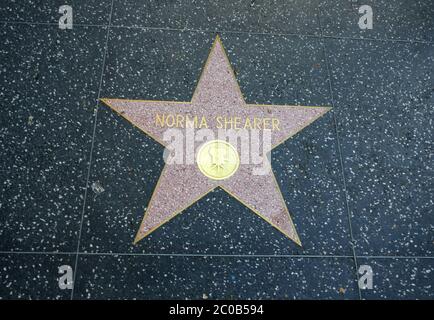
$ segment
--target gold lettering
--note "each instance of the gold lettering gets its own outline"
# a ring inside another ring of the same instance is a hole
[[[259,118],[255,117],[251,118],[247,117],[245,119],[241,117],[236,117],[216,116],[215,123],[217,129],[233,129],[237,130],[244,129],[261,129],[265,130],[270,129],[274,131],[280,131],[280,122],[278,118]],[[206,117],[204,116],[176,114],[164,114],[155,113],[155,125],[158,127],[193,128],[208,128],[208,123]]]
[[[251,121],[250,118],[246,118],[245,122],[244,129],[252,129]]]
[[[235,130],[239,130],[240,129],[240,125],[241,119],[240,117],[234,117],[234,128]]]
[[[269,129],[270,123],[270,118],[263,118],[263,129],[265,130]]]
[[[275,130],[280,131],[279,123],[279,119],[275,118],[272,118],[272,127],[273,129],[271,130]]]
[[[186,115],[185,118],[185,128],[190,128],[194,127],[194,120],[191,119],[189,115]]]
[[[221,116],[217,116],[216,119],[217,125],[217,129],[219,129],[223,128],[222,119],[222,117]]]
[[[254,116],[253,120],[254,126],[253,125],[254,129],[261,129],[261,122],[260,124],[261,119],[259,118],[255,118]]]
[[[228,128],[228,124],[230,124],[230,129],[232,129],[233,125],[233,119],[231,118],[227,119],[229,118],[224,118],[224,129],[227,129]]]
[[[204,128],[208,128],[207,122],[205,116],[202,116],[201,122],[199,126],[199,128],[206,127]]]
[[[173,127],[175,124],[175,119],[174,115],[170,114],[166,116],[166,125],[169,127]]]
[[[164,117],[165,119],[164,113],[161,117],[161,115],[157,113],[155,118],[155,122],[156,126],[161,125],[159,126],[164,127]]]
[[[180,114],[177,114],[176,117],[176,128],[184,128],[184,116]]]

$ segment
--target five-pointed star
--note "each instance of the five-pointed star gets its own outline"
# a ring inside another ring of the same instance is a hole
[[[209,129],[217,131],[217,124],[215,119],[218,115],[237,116],[241,118],[258,118],[273,117],[279,119],[279,130],[272,131],[270,150],[286,140],[327,112],[330,107],[316,107],[246,104],[219,36],[217,35],[192,98],[191,102],[131,100],[106,98],[101,100],[107,105],[137,127],[165,146],[169,144],[162,139],[166,128],[156,125],[155,121],[157,114],[177,114],[187,116],[202,115],[207,116]],[[232,176],[222,180],[214,180],[207,177],[198,168],[198,164],[187,164],[165,165],[150,201],[134,241],[136,243],[214,189],[219,186],[299,245],[300,241],[272,170],[264,175],[252,175],[252,165],[241,163],[238,169]]]

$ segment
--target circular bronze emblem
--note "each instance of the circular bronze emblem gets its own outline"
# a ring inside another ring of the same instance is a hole
[[[228,178],[234,174],[238,169],[240,160],[236,149],[230,144],[222,140],[212,140],[202,145],[199,150],[197,156],[197,165],[202,173],[209,178],[216,180],[222,180]]]

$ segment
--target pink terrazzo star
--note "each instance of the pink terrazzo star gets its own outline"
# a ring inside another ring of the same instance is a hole
[[[153,101],[115,99],[101,99],[104,103],[164,146],[169,144],[163,140],[163,135],[167,128],[156,125],[156,114],[177,114],[186,116],[203,115],[208,119],[208,128],[217,133],[217,117],[223,115],[244,118],[279,118],[279,130],[271,131],[271,148],[267,152],[301,130],[331,109],[327,107],[314,107],[246,104],[243,97],[219,37],[217,35],[206,63],[191,102]],[[214,180],[205,176],[195,164],[187,164],[165,165],[144,216],[134,242],[136,243],[214,189],[219,186],[299,245],[301,244],[272,170],[263,175],[252,175],[253,165],[241,163],[237,171],[225,180]]]

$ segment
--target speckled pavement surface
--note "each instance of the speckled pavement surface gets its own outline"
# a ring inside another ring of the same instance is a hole
[[[0,2],[0,96],[1,113],[0,246],[0,299],[47,299],[132,298],[143,299],[274,299],[434,299],[434,233],[432,152],[434,100],[434,3],[429,0],[370,1],[332,0],[214,1],[75,0],[67,2],[75,9],[73,30],[58,29],[58,8],[66,1],[4,0]],[[152,100],[190,101],[216,33],[221,37],[247,103],[285,105],[333,106],[332,110],[272,151],[272,167],[303,246],[299,247],[224,191],[218,188],[133,246],[134,237],[164,164],[162,146],[97,101],[103,97]],[[373,30],[358,30],[359,5],[370,4],[378,14]],[[76,277],[74,290],[58,288],[58,266],[70,264]],[[367,264],[373,268],[373,290],[358,290],[358,266]]]

